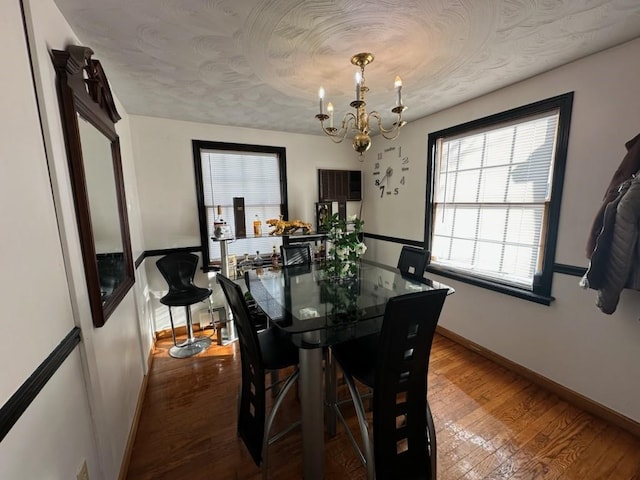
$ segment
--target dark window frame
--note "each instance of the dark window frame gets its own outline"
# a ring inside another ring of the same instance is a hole
[[[546,235],[544,242],[542,272],[534,278],[533,291],[450,270],[430,263],[426,271],[470,284],[549,306],[553,299],[551,292],[562,197],[574,92],[560,95],[461,124],[428,134],[426,197],[424,242],[426,249],[431,250],[434,211],[433,207],[436,152],[436,146],[438,139],[468,132],[556,110],[559,112],[557,140],[551,187],[551,199],[549,205]]]
[[[209,257],[209,248],[206,207],[204,204],[204,191],[203,178],[201,164],[201,150],[221,150],[238,152],[259,153],[274,154],[278,156],[281,194],[281,213],[284,218],[288,218],[287,182],[286,171],[286,148],[284,147],[211,141],[199,140],[192,140],[195,179],[196,187],[196,197],[198,208],[198,215],[203,262],[203,271],[206,272],[217,270],[217,265],[208,261]]]

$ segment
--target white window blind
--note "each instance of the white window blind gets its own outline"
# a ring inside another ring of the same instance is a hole
[[[262,222],[264,238],[249,238],[228,243],[228,253],[241,257],[245,252],[253,256],[258,251],[263,255],[270,255],[273,245],[279,251],[281,239],[267,236],[269,229],[264,220],[280,217],[282,203],[279,159],[277,154],[246,152],[237,152],[226,150],[202,150],[200,155],[203,181],[203,191],[209,243],[209,261],[220,259],[220,244],[210,239],[213,235],[213,224],[217,214],[217,206],[221,206],[221,215],[230,227],[235,237],[235,231],[233,205],[233,197],[243,197],[245,205],[245,220],[248,238],[253,234],[253,220],[257,214]]]
[[[559,113],[555,111],[509,123],[448,138],[440,138],[436,143],[432,233],[432,263],[450,270],[532,290],[535,274],[540,272],[551,186]]]

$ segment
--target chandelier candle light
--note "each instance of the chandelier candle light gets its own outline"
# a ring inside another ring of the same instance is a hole
[[[402,104],[402,82],[399,76],[395,77],[394,87],[396,91],[396,106],[390,110],[398,116],[390,129],[385,129],[382,124],[382,118],[377,111],[366,112],[366,93],[370,90],[365,85],[364,71],[366,66],[374,60],[374,55],[370,53],[358,53],[351,58],[351,64],[360,67],[360,71],[355,74],[356,88],[356,99],[349,104],[355,109],[356,113],[349,112],[344,115],[340,129],[334,128],[334,121],[333,117],[334,109],[333,104],[329,102],[326,108],[327,113],[324,112],[324,102],[325,90],[320,86],[319,93],[319,100],[320,112],[315,116],[320,120],[323,131],[336,143],[342,142],[350,131],[354,130],[353,143],[353,149],[361,155],[371,147],[370,128],[371,120],[376,120],[379,132],[384,138],[392,140],[398,137],[400,128],[406,124],[402,119],[402,114],[407,107]],[[325,120],[329,120],[329,126],[325,127]]]

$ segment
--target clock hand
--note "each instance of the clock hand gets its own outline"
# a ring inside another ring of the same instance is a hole
[[[390,167],[388,167],[385,172],[385,175],[376,181],[376,186],[380,186],[381,189],[384,189],[384,185],[383,187],[382,185],[385,180],[388,185],[388,180],[392,175],[394,170]]]
[[[381,184],[382,182],[382,181],[391,177],[393,173],[393,169],[390,167],[389,166],[386,170],[385,174],[380,181]]]

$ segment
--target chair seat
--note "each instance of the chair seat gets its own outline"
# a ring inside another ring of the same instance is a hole
[[[168,306],[188,306],[202,301],[209,297],[212,293],[211,289],[194,286],[191,288],[180,290],[176,289],[172,290],[160,299],[161,303]]]
[[[258,338],[260,345],[264,367],[267,370],[275,370],[295,365],[298,363],[298,349],[292,342],[287,333],[281,331],[278,327],[272,327],[265,330],[258,332]]]
[[[376,359],[379,347],[379,334],[374,334],[363,337],[335,345],[331,347],[334,356],[343,369],[348,372],[359,381],[368,387],[373,388],[374,384]]]

